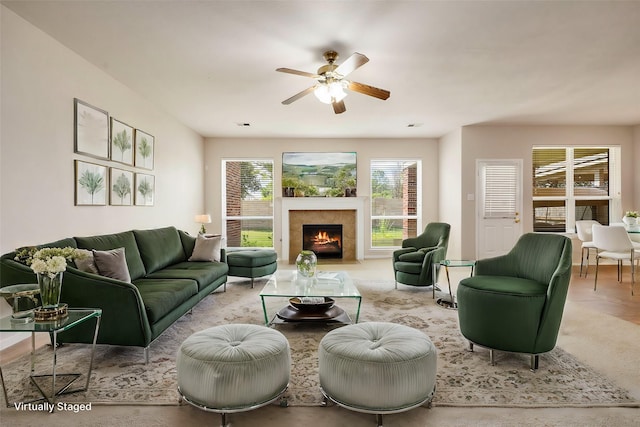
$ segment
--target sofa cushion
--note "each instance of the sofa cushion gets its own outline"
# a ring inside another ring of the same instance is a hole
[[[227,253],[227,262],[230,266],[245,267],[258,267],[272,264],[277,261],[277,254],[274,250],[268,249],[260,249],[256,250],[240,250]]]
[[[113,250],[103,251],[93,250],[92,253],[95,264],[100,275],[130,283],[131,279],[127,266],[124,248],[111,249]]]
[[[77,244],[75,240],[72,238],[66,238],[52,242],[36,246],[39,248],[61,248],[70,247],[77,248]]]
[[[114,234],[85,237],[75,237],[79,249],[100,250],[109,250],[124,247],[127,264],[131,279],[134,280],[138,278],[143,277],[146,273],[134,235],[132,231],[128,231]]]
[[[219,235],[211,236],[201,234],[197,236],[194,248],[192,253],[188,260],[189,261],[206,261],[211,262],[216,261],[220,261],[222,242],[223,238]]]
[[[185,254],[179,234],[175,227],[166,227],[164,228],[145,230],[133,230],[133,231],[147,274],[152,273],[165,267],[186,260]]]
[[[214,262],[187,262],[179,263],[153,273],[146,277],[150,279],[177,279],[179,278],[195,280],[198,284],[198,289],[201,290],[219,278],[227,274],[228,270],[228,265],[224,263]]]
[[[134,285],[137,287],[144,304],[146,313],[150,323],[154,324],[190,298],[197,294],[198,287],[195,281],[187,279],[159,280],[152,280],[145,278],[134,281]]]
[[[396,271],[416,275],[420,275],[422,272],[422,264],[415,262],[405,262],[399,261],[394,264]]]
[[[84,249],[78,249],[77,251],[83,255],[81,257],[77,257],[73,259],[74,262],[77,268],[82,271],[94,274],[99,274],[95,261],[94,256],[92,251]]]
[[[482,291],[523,296],[545,296],[549,285],[528,279],[504,276],[481,275],[464,278],[460,283],[471,289],[474,289]]]

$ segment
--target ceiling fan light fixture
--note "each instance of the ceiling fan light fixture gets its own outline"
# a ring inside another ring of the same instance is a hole
[[[339,102],[345,98],[348,94],[343,90],[347,82],[339,81],[333,81],[331,82],[322,82],[316,85],[314,90],[314,94],[318,100],[326,104],[331,104],[335,102]]]
[[[356,92],[383,100],[388,99],[390,95],[389,91],[365,84],[344,79],[351,73],[369,61],[366,56],[356,52],[339,65],[334,63],[338,56],[335,51],[328,51],[323,55],[328,64],[321,66],[316,74],[287,68],[277,68],[276,71],[297,75],[317,80],[315,84],[282,101],[282,105],[288,105],[301,98],[313,92],[318,100],[323,103],[332,105],[335,114],[340,114],[345,112],[346,108],[343,101],[348,92],[345,90]]]

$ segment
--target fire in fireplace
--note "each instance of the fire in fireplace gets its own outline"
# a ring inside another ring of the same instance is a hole
[[[302,246],[304,250],[313,250],[319,259],[324,258],[342,258],[343,254],[342,247],[342,224],[303,224],[303,241]]]

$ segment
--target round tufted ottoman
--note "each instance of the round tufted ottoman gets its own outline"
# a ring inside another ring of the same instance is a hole
[[[339,405],[356,411],[377,414],[378,425],[382,426],[382,414],[402,412],[431,401],[435,391],[437,351],[430,339],[422,332],[404,325],[382,322],[368,322],[345,326],[331,331],[321,341],[319,347],[319,371],[320,385],[324,395]]]
[[[210,328],[193,334],[182,343],[177,355],[178,391],[185,401],[201,409],[222,414],[222,426],[226,425],[226,414],[254,409],[275,401],[286,390],[290,376],[290,350],[288,342],[282,333],[264,326],[244,324],[230,324]]]

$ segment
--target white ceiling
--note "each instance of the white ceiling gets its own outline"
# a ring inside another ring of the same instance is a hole
[[[640,1],[214,1],[38,1],[2,1],[4,5],[205,137],[438,137],[465,125],[485,123],[640,125]],[[278,66],[313,72],[324,63],[322,53],[329,48],[340,52],[339,63],[355,51],[367,55],[371,61],[352,73],[349,79],[392,91],[386,101],[351,92],[345,99],[347,111],[339,116],[311,94],[285,107],[281,101],[315,83],[310,78],[275,72]]]

